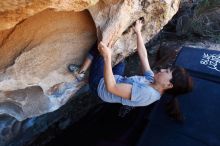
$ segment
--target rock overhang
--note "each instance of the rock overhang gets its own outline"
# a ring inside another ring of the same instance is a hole
[[[149,41],[152,37],[156,35],[178,10],[179,0],[131,0],[119,1],[113,0],[107,1],[71,0],[65,1],[59,0],[53,1],[37,0],[31,0],[27,1],[14,1],[15,3],[5,1],[0,3],[3,6],[9,6],[8,8],[4,7],[0,8],[0,26],[2,39],[0,39],[0,55],[2,59],[0,62],[1,71],[0,76],[0,100],[1,104],[7,103],[14,104],[16,109],[22,109],[17,113],[12,110],[8,110],[8,113],[20,120],[39,115],[56,110],[70,99],[85,83],[83,82],[76,82],[74,76],[67,72],[66,67],[69,63],[81,64],[89,48],[95,43],[96,39],[101,40],[114,50],[112,55],[114,64],[128,56],[136,50],[136,38],[131,26],[138,18],[144,17],[145,21],[142,31],[143,37],[145,42]],[[21,97],[14,96],[13,98],[9,98],[9,93],[15,95],[22,91],[24,95]],[[1,106],[1,113],[7,113],[5,106]],[[29,109],[34,103],[33,110]],[[41,103],[45,101],[46,105]]]

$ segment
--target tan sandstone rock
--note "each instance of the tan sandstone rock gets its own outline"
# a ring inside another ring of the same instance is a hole
[[[59,0],[51,1],[42,0],[10,1],[0,2],[0,34],[0,113],[8,114],[20,120],[53,111],[57,109],[68,101],[85,83],[76,81],[72,74],[67,72],[66,67],[69,63],[81,64],[89,49],[97,39],[101,40],[113,49],[113,63],[116,63],[135,51],[136,45],[136,38],[134,32],[131,27],[134,22],[142,16],[145,20],[142,32],[145,43],[156,35],[178,10],[179,0],[111,0],[95,1]]]
[[[99,0],[2,0],[4,1],[0,1],[0,30],[2,30],[10,28],[14,26],[18,23],[29,17],[42,11],[49,8],[53,8],[58,11],[81,11],[96,3]]]
[[[31,17],[30,17],[11,30],[2,31],[3,39],[0,50],[0,58],[1,56],[0,65],[1,69],[0,78],[0,100],[1,104],[0,108],[0,112],[9,114],[21,120],[27,117],[38,115],[56,109],[66,102],[71,95],[67,98],[58,101],[54,98],[50,99],[44,95],[47,90],[54,85],[63,82],[73,81],[74,77],[66,71],[66,67],[68,64],[73,62],[79,65],[83,60],[87,52],[96,39],[96,31],[94,23],[88,11],[76,12],[71,11],[69,12],[56,12],[50,9],[48,9]],[[72,94],[77,91],[75,87],[79,86],[82,84],[72,86]]]

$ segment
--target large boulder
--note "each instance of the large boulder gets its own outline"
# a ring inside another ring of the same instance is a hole
[[[68,73],[66,68],[69,63],[81,64],[87,53],[89,48],[94,44],[96,40],[101,40],[113,49],[113,65],[136,51],[136,37],[134,31],[130,28],[137,19],[144,17],[144,25],[142,31],[144,41],[147,42],[159,32],[178,10],[179,0],[117,0],[104,0],[100,1],[84,0],[79,1],[71,0],[40,1],[32,0],[28,1],[10,2],[7,0],[0,2],[0,58],[0,113],[10,115],[19,120],[23,120],[29,117],[37,116],[57,109],[64,104],[73,96],[77,94],[77,92],[86,82],[78,82],[72,74]]]
[[[20,120],[33,116],[39,115],[57,109],[67,101],[71,95],[75,93],[83,84],[79,83],[75,84],[71,82],[71,94],[66,98],[58,98],[44,95],[44,94],[54,85],[64,82],[75,81],[73,76],[67,72],[66,68],[67,64],[73,62],[77,64],[81,63],[83,60],[87,51],[96,40],[96,35],[94,23],[88,11],[78,12],[57,12],[48,9],[29,18],[12,29],[14,30],[5,30],[10,32],[2,43],[0,51],[1,60],[0,61],[1,66],[0,81],[0,112],[9,114]]]
[[[0,30],[3,30],[11,28],[25,19],[29,17],[45,10],[49,8],[52,8],[57,11],[80,11],[84,10],[92,5],[93,5],[99,1],[97,0],[12,0],[14,1],[9,0],[5,0],[0,2]]]

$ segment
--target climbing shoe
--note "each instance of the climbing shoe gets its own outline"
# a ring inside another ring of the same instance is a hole
[[[80,81],[84,80],[85,76],[85,72],[83,71],[79,72],[80,68],[80,66],[75,64],[71,64],[67,66],[69,67],[68,68],[69,72],[73,73],[73,74],[76,78],[79,82]]]

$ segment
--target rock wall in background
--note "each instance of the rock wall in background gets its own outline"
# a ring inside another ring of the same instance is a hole
[[[8,0],[0,2],[0,90],[0,113],[10,115],[20,120],[50,112],[57,109],[68,101],[86,82],[78,82],[72,74],[68,73],[66,68],[69,63],[81,64],[89,49],[93,45],[97,39],[101,40],[113,49],[113,62],[114,64],[133,53],[136,47],[136,37],[131,27],[134,22],[141,17],[145,19],[142,31],[144,41],[147,42],[159,32],[163,27],[173,16],[177,12],[180,0],[104,0],[100,1],[84,0],[79,1],[73,0],[65,0],[45,1],[47,0],[11,1]]]
[[[202,37],[207,39],[211,39],[215,41],[220,41],[220,16],[219,18],[220,12],[220,1],[218,0],[195,0],[191,2],[189,1],[191,0],[185,0],[185,2],[183,2],[175,20],[176,20],[176,25],[175,23],[176,28],[176,32],[178,36],[187,37]]]

